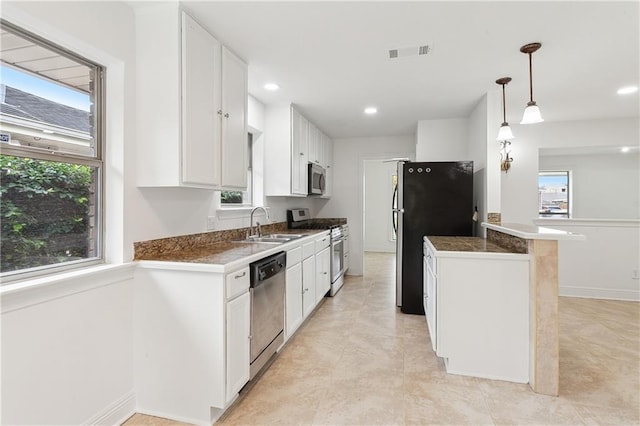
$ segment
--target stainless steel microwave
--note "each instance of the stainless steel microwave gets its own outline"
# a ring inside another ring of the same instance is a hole
[[[309,163],[308,166],[308,195],[323,195],[325,191],[326,176],[325,175],[325,169],[317,164]]]

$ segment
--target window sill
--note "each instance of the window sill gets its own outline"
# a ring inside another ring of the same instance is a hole
[[[78,293],[129,280],[133,279],[136,263],[126,263],[124,264],[112,264],[95,266],[49,276],[36,278],[4,285],[0,289],[0,297],[1,303],[0,310],[2,314],[26,308],[31,306]]]

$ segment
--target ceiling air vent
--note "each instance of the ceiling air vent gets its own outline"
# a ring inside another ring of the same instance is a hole
[[[388,49],[388,59],[394,59],[406,57],[427,55],[432,52],[432,46],[427,44],[422,45],[392,49]]]

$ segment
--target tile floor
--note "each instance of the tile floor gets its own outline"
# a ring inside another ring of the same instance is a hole
[[[281,352],[272,365],[218,422],[225,425],[290,424],[338,425],[517,424],[547,424],[640,425],[640,303],[567,298],[560,299],[560,397],[550,397],[533,393],[527,385],[450,375],[445,372],[443,363],[432,351],[424,316],[403,315],[394,308],[394,254],[367,253],[365,257],[365,276],[349,278],[336,297],[326,299]],[[135,414],[124,425],[177,425],[181,423]]]

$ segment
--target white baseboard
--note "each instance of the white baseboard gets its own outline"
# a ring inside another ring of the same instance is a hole
[[[131,390],[125,395],[85,422],[82,424],[93,425],[120,425],[135,413],[136,405],[136,400],[135,391]]]
[[[576,297],[585,298],[604,299],[628,301],[640,301],[640,291],[636,290],[603,289],[598,288],[565,286],[560,286],[559,291],[559,296]]]

